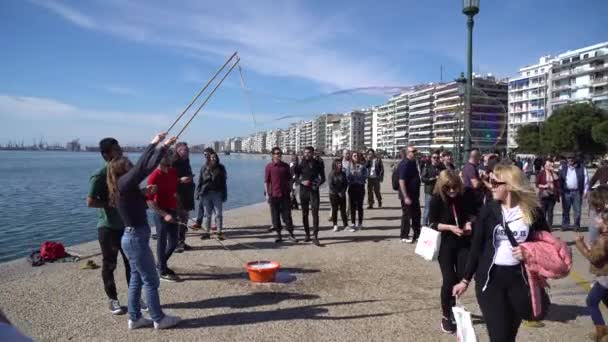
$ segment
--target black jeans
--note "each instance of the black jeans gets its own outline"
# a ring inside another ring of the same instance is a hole
[[[476,282],[476,292],[479,305],[483,315],[491,342],[515,342],[518,330],[522,321],[522,317],[526,317],[531,309],[529,289],[523,278],[521,265],[509,266],[502,266],[494,265],[490,274],[490,280],[486,289],[482,291],[484,284],[480,284]]]
[[[122,256],[125,268],[127,283],[129,283],[131,271],[129,262],[121,246],[121,241],[124,231],[125,230],[114,230],[107,228],[98,228],[98,238],[101,249],[102,257],[102,278],[105,291],[109,299],[116,300],[118,299],[116,286],[114,276],[114,271],[117,265],[117,258],[119,251]]]
[[[368,178],[368,183],[367,187],[368,191],[367,193],[368,199],[368,204],[371,208],[374,204],[374,194],[380,207],[382,204],[382,197],[380,189],[380,180],[377,178]]]
[[[342,196],[338,196],[337,194],[329,194],[329,197],[332,209],[331,214],[333,225],[337,227],[338,217],[338,211],[340,212],[342,220],[344,227],[348,227],[348,221],[346,211],[346,194],[342,194]]]
[[[410,231],[410,227],[413,228],[414,234],[412,239],[417,240],[420,234],[421,228],[421,212],[420,203],[418,198],[414,199],[411,205],[406,205],[400,194],[400,199],[402,210],[401,224],[401,228],[400,239],[408,239]]]
[[[348,189],[350,204],[350,213],[352,225],[356,223],[356,214],[358,214],[358,224],[361,225],[363,220],[364,213],[363,208],[363,204],[365,193],[365,186],[361,184],[350,184]]]
[[[303,224],[307,238],[310,236],[309,215],[309,207],[312,211],[313,223],[313,233],[316,238],[318,236],[319,226],[319,217],[320,197],[318,189],[316,190],[301,185],[300,190],[300,196]]]
[[[469,247],[463,244],[456,244],[444,238],[440,247],[438,258],[441,274],[442,272],[442,285],[440,294],[442,313],[445,318],[452,318],[452,307],[455,306],[455,297],[452,296],[452,288],[462,279],[469,251]]]
[[[156,214],[154,218],[157,229],[157,267],[161,274],[167,272],[167,262],[177,247],[178,241],[178,226],[175,222],[171,223],[166,222],[163,216]],[[176,219],[177,219],[175,211],[166,211],[169,213]]]
[[[542,207],[544,211],[549,228],[553,226],[553,224],[554,208],[556,203],[556,199],[554,195],[550,197],[544,198],[541,199]]]
[[[278,236],[280,237],[282,229],[281,220],[281,216],[285,224],[287,229],[291,234],[293,231],[293,226],[291,214],[291,200],[290,196],[286,196],[282,197],[270,197],[270,207],[272,223]]]
[[[178,225],[177,234],[177,239],[178,245],[184,245],[186,239],[187,227],[189,219],[189,211],[187,210],[177,209],[176,213],[177,219],[182,224]]]

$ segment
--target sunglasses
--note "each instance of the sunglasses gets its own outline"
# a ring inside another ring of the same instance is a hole
[[[282,153],[278,152],[280,153],[273,153],[273,155],[282,155]]]
[[[451,187],[445,187],[443,188],[444,192],[449,192],[447,193],[453,192],[457,192],[457,190],[455,188]]]
[[[440,157],[435,156],[430,157],[433,159],[437,159]]]
[[[507,183],[505,182],[500,182],[493,179],[490,179],[490,183],[492,187],[493,188],[497,188],[502,185],[504,185]]]

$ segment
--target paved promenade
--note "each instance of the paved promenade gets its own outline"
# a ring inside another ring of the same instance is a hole
[[[107,302],[101,283],[100,270],[81,270],[79,263],[48,264],[34,269],[23,260],[0,264],[0,305],[11,320],[25,333],[40,341],[425,341],[456,341],[454,336],[441,333],[439,299],[441,280],[438,263],[425,261],[414,254],[414,245],[399,243],[400,206],[390,186],[390,176],[383,185],[384,209],[365,210],[364,230],[359,232],[333,232],[327,219],[329,212],[327,194],[322,195],[320,247],[307,243],[275,245],[274,234],[267,232],[269,221],[268,206],[263,203],[228,211],[225,215],[228,253],[216,240],[201,240],[192,232],[187,240],[196,250],[173,256],[169,264],[185,281],[180,283],[161,283],[160,292],[163,309],[185,319],[176,329],[161,331],[150,329],[127,331],[127,316],[114,316],[108,313]],[[588,265],[576,251],[574,272],[566,279],[551,282],[553,305],[543,328],[521,328],[519,341],[583,341],[592,324],[585,306],[586,287],[592,278],[587,271]],[[277,284],[251,284],[239,259],[248,260],[266,259],[279,261],[283,267]],[[97,241],[70,248],[101,265]],[[120,261],[117,276],[120,301],[127,303],[127,290]],[[479,315],[472,286],[462,301],[468,309]],[[297,237],[303,238],[300,211],[293,211]],[[488,341],[485,328],[478,316],[475,327],[481,341]],[[557,232],[571,241],[571,232]],[[253,249],[239,243],[245,243],[257,249]]]

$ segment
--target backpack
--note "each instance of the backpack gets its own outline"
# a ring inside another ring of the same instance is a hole
[[[64,246],[59,242],[50,241],[46,241],[42,243],[40,252],[40,256],[45,260],[55,260],[61,258],[67,257]]]
[[[393,190],[398,191],[399,191],[400,187],[399,180],[399,167],[395,167],[392,174],[392,186]]]

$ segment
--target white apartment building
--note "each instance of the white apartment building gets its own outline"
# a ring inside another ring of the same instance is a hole
[[[231,139],[230,146],[230,151],[233,152],[242,152],[242,139],[237,137],[238,138],[235,138]]]
[[[266,134],[265,148],[266,152],[270,152],[271,149],[275,147],[279,147],[280,145],[282,132],[280,131],[282,130],[274,129],[273,130],[267,131]]]
[[[317,151],[321,153],[325,153],[326,148],[327,132],[327,125],[328,119],[332,116],[328,114],[322,114],[313,120],[312,126],[311,139],[311,145]]]
[[[341,136],[340,123],[342,115],[331,115],[328,119],[326,125],[326,147],[325,149],[326,153],[335,155],[339,152],[341,144]]]
[[[366,111],[364,119],[364,145],[366,149],[372,148],[376,150],[374,143],[376,133],[374,129],[375,125],[374,124],[374,111],[376,110],[376,106]]]
[[[390,156],[394,157],[398,156],[398,151],[401,149],[406,147],[408,143],[409,101],[409,92],[404,92],[399,94],[394,97],[395,110],[394,129],[394,140],[393,147],[392,151],[387,151]]]
[[[250,152],[259,153],[265,153],[267,152],[266,145],[266,132],[258,132],[253,136],[252,147],[252,151]]]
[[[254,152],[254,136],[252,135],[242,139],[242,151],[246,153],[250,153]]]
[[[509,79],[508,130],[508,148],[516,148],[517,129],[525,124],[541,122],[545,120],[559,107],[570,103],[585,102],[593,103],[602,108],[608,109],[608,41],[559,54],[554,57],[549,56],[541,57],[538,64],[521,68],[518,76]]]
[[[361,111],[353,111],[344,115],[343,115],[340,121],[340,149],[346,149],[358,151],[364,149],[364,132],[365,112]]]
[[[395,99],[394,97],[389,100],[387,104],[377,107],[374,114],[376,118],[376,142],[375,150],[380,153],[390,153],[394,150],[395,114]]]
[[[430,153],[432,142],[433,108],[435,85],[430,85],[425,88],[412,92],[409,96],[408,143],[414,145],[421,153]]]

